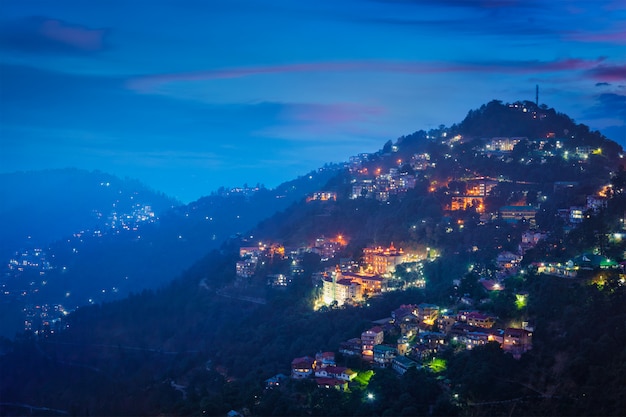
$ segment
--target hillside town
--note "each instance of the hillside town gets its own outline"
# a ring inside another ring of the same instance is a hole
[[[477,214],[481,225],[500,222],[524,229],[515,250],[502,250],[491,260],[492,268],[470,264],[469,272],[487,294],[505,291],[508,278],[522,277],[530,273],[574,280],[582,274],[587,277],[591,271],[599,271],[593,280],[602,284],[602,270],[619,274],[621,285],[625,283],[626,262],[623,255],[617,259],[606,257],[602,243],[617,245],[626,237],[625,209],[616,229],[606,231],[599,245],[566,261],[543,259],[525,263],[525,255],[539,244],[554,237],[554,230],[541,230],[535,218],[552,194],[581,186],[577,181],[553,181],[551,193],[533,191],[537,183],[481,175],[441,178],[434,171],[437,163],[430,153],[416,153],[405,161],[397,159],[396,164],[385,171],[371,154],[362,154],[351,158],[345,166],[349,174],[351,189],[347,195],[329,190],[312,193],[306,200],[308,204],[332,205],[343,199],[372,199],[388,204],[391,198],[400,199],[420,182],[428,178],[428,192],[442,196],[441,209],[448,220],[447,234],[463,229],[465,223],[455,214],[470,211]],[[313,379],[319,387],[346,391],[360,372],[388,367],[401,375],[411,368],[437,371],[433,363],[441,365],[441,352],[470,350],[488,343],[496,344],[517,360],[533,348],[534,319],[524,313],[528,300],[529,292],[519,291],[514,294],[519,320],[504,320],[480,308],[490,299],[475,299],[469,294],[460,294],[448,304],[438,305],[425,303],[400,305],[387,316],[375,321],[360,334],[345,335],[346,339],[333,351],[320,352],[292,359],[290,379]],[[441,248],[421,247],[405,250],[388,241],[388,246],[366,246],[357,257],[345,257],[345,248],[351,237],[338,235],[334,238],[318,237],[310,245],[297,248],[286,248],[277,243],[241,248],[235,271],[239,281],[252,282],[260,265],[277,256],[288,261],[289,271],[267,276],[267,285],[275,288],[288,287],[300,278],[303,253],[317,253],[325,267],[311,276],[317,292],[312,305],[314,310],[359,306],[367,308],[369,300],[386,292],[428,287],[428,278],[423,272],[424,263],[436,261]],[[591,157],[602,155],[602,149],[588,146],[564,147],[566,140],[550,133],[544,138],[530,140],[525,137],[491,137],[478,142],[482,145],[469,148],[475,155],[497,160],[503,163],[546,164],[557,158],[567,161],[584,172]],[[574,230],[585,220],[604,211],[610,196],[624,191],[606,183],[585,196],[585,203],[557,207],[564,234]],[[493,206],[492,194],[500,184],[508,184],[518,199],[502,206]],[[451,151],[442,158],[456,160],[454,149],[464,144],[461,134],[447,139],[444,131],[440,143]],[[284,373],[265,380],[267,388],[276,388],[288,378]],[[384,154],[389,161],[401,150],[394,144]],[[519,156],[514,152],[521,143],[531,150]],[[352,358],[358,358],[359,369],[344,366]],[[455,288],[461,287],[461,277],[452,279]],[[537,112],[533,117],[543,119],[545,115]],[[520,104],[515,104],[523,112],[529,111]]]

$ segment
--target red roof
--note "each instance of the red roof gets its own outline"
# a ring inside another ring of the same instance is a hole
[[[379,326],[375,326],[368,330],[368,332],[379,333],[383,332],[383,329]]]
[[[326,378],[320,377],[315,379],[318,385],[325,386],[327,385],[332,386],[342,385],[346,383],[345,381],[340,380],[333,378]]]
[[[329,366],[325,368],[324,368],[328,374],[339,375],[345,372],[348,368],[344,367],[333,366]]]
[[[523,329],[515,328],[507,328],[505,331],[505,336],[509,336],[508,335],[515,337],[519,337],[527,333],[527,331]]]
[[[483,314],[479,312],[471,312],[465,315],[468,319],[471,318],[480,320],[484,320],[490,318],[490,316]]]
[[[301,357],[293,359],[291,364],[292,368],[312,367],[314,360],[313,358],[306,356],[305,357]]]
[[[496,281],[492,280],[481,280],[479,281],[484,288],[489,291],[499,291],[504,289],[504,285]]]

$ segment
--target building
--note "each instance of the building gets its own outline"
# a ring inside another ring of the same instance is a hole
[[[547,234],[540,232],[529,231],[525,231],[522,235],[521,239],[520,248],[522,253],[531,248],[535,246],[542,240],[546,238]]]
[[[318,352],[315,357],[316,365],[317,369],[336,365],[335,360],[335,353],[333,352]]]
[[[432,304],[422,303],[417,306],[417,314],[418,320],[424,323],[432,325],[438,317],[439,313],[439,306]]]
[[[378,366],[382,367],[386,367],[390,366],[393,360],[397,355],[397,349],[393,347],[381,344],[379,344],[374,346],[373,351],[373,357],[374,363]]]
[[[278,374],[265,380],[265,384],[267,390],[268,389],[279,387],[289,378],[287,376],[281,373]]]
[[[476,327],[489,328],[493,327],[495,323],[495,319],[494,317],[477,312],[470,312],[466,314],[466,321],[468,325]]]
[[[324,191],[314,192],[313,194],[308,196],[306,200],[307,202],[314,201],[336,201],[337,199],[337,194],[336,192]]]
[[[340,342],[339,352],[345,355],[350,356],[356,356],[362,354],[362,343],[361,339],[357,338],[353,338],[341,343]]]
[[[396,251],[394,247],[394,250],[392,251],[374,254],[373,259],[372,266],[375,273],[380,274],[384,274],[390,272],[394,272],[397,265],[403,263],[403,255],[402,251]]]
[[[469,209],[474,208],[477,213],[484,213],[485,209],[484,201],[485,197],[481,196],[467,195],[461,196],[453,196],[451,201],[450,210],[452,211],[465,210]]]
[[[496,260],[497,265],[501,270],[508,271],[515,271],[519,266],[522,260],[522,256],[513,253],[508,251],[499,253]]]
[[[581,207],[573,206],[569,208],[569,219],[568,219],[571,224],[577,224],[582,223],[583,220],[585,215],[586,207]]]
[[[408,369],[413,368],[418,368],[419,364],[415,361],[405,356],[399,355],[394,358],[392,362],[392,369],[398,373],[398,374],[403,375]]]
[[[292,282],[292,278],[289,276],[282,274],[273,274],[267,276],[267,284],[273,287],[283,288],[289,286]]]
[[[524,353],[532,349],[532,332],[525,329],[513,328],[507,328],[504,332],[502,347],[506,352],[512,353],[517,360]]]
[[[463,195],[456,195],[452,197],[450,208],[451,211],[464,210],[474,208],[477,213],[485,213],[485,198],[490,195],[492,190],[497,184],[497,182],[492,180],[487,180],[483,178],[477,178],[467,182],[467,187]]]
[[[337,272],[333,272],[328,276],[323,279],[322,298],[323,301],[327,306],[335,302],[340,306],[348,302],[358,302],[362,300],[362,295],[363,293],[361,285],[357,282],[350,279],[343,278],[341,274]]]
[[[333,388],[342,391],[346,391],[348,387],[348,382],[343,380],[332,378],[318,377],[320,378],[316,378],[316,381],[318,388],[322,388],[329,389]]]
[[[371,359],[373,359],[373,350],[376,345],[382,344],[384,337],[384,333],[381,327],[376,326],[368,330],[367,330],[361,334],[362,351],[362,355]]]
[[[466,195],[471,196],[481,196],[485,197],[490,195],[492,190],[499,182],[482,178],[476,178],[478,179],[469,180],[467,183]]]
[[[248,259],[241,260],[236,262],[236,275],[241,278],[249,278],[253,276],[256,270],[257,263],[256,260],[248,258]]]
[[[522,137],[514,137],[510,138],[506,137],[494,137],[485,144],[485,151],[489,152],[493,152],[506,153],[513,151],[514,147],[522,140],[527,139]]]
[[[499,213],[500,218],[508,222],[516,222],[522,220],[530,221],[532,220],[534,221],[537,211],[536,207],[530,206],[504,206],[500,208]]]
[[[320,368],[315,371],[315,376],[325,378],[332,378],[337,379],[348,382],[353,380],[357,375],[357,373],[348,368],[344,367],[332,366],[326,366],[328,367]]]
[[[291,366],[291,378],[296,379],[304,379],[309,377],[313,375],[313,369],[315,364],[315,360],[310,357],[306,356],[293,359]]]
[[[362,180],[358,183],[352,186],[352,192],[350,196],[351,199],[355,199],[361,197],[369,197],[369,198],[373,197],[375,190],[375,186],[372,179],[365,179],[367,180]]]
[[[439,318],[437,322],[438,326],[438,329],[445,334],[448,334],[454,325],[457,321],[457,320],[454,316],[448,315],[444,315]]]
[[[405,305],[403,304],[398,308],[391,313],[393,319],[397,326],[404,322],[410,322],[417,319],[416,313],[417,311],[417,306],[411,304]]]
[[[405,355],[408,353],[409,349],[409,337],[405,336],[401,336],[397,341],[397,351],[398,355]]]
[[[396,249],[392,243],[389,248],[376,247],[376,248],[369,247],[363,249],[364,261],[375,274],[383,274],[394,271],[396,266],[404,262],[404,253],[402,249]]]
[[[367,274],[363,274],[343,273],[343,277],[350,279],[360,285],[362,290],[362,294],[372,295],[379,294],[385,290],[386,290],[386,279],[378,275]]]

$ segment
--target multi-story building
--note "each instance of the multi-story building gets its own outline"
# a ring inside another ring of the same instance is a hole
[[[521,220],[534,221],[537,211],[536,207],[530,206],[502,206],[499,211],[500,218],[508,222],[516,222]]]
[[[378,247],[374,248],[369,247],[363,249],[364,259],[365,263],[372,269],[375,274],[383,274],[394,271],[396,266],[404,262],[404,253],[402,249],[396,249],[392,243],[389,248]]]
[[[523,252],[537,245],[540,240],[545,239],[547,235],[541,232],[536,232],[528,230],[523,233],[522,234],[520,248],[522,252]]]
[[[465,315],[467,324],[474,327],[491,328],[495,323],[495,319],[494,317],[477,312],[470,312]]]
[[[352,356],[362,355],[362,343],[361,339],[357,338],[353,338],[341,343],[340,344],[339,352],[345,355]]]
[[[333,352],[318,352],[315,357],[316,367],[316,369],[322,368],[330,366],[334,366],[336,365],[335,360],[335,353]]]
[[[573,206],[569,208],[569,219],[568,219],[570,223],[575,224],[582,223],[582,222],[584,218],[585,208],[583,207],[577,207]]]
[[[314,201],[336,201],[337,199],[337,194],[336,192],[324,191],[314,192],[313,194],[308,196],[306,200],[307,202]]]
[[[438,317],[439,313],[439,306],[432,304],[422,303],[417,306],[417,310],[416,315],[419,321],[432,325]]]
[[[452,211],[465,210],[473,208],[475,209],[477,213],[484,213],[485,209],[484,201],[485,197],[484,196],[466,195],[461,196],[453,196],[451,200],[450,210]]]
[[[398,374],[403,375],[408,369],[413,368],[418,368],[419,364],[415,361],[407,357],[402,355],[397,355],[392,362],[392,367]]]
[[[369,179],[364,179],[352,185],[352,192],[350,196],[351,199],[354,199],[365,196],[366,197],[372,197],[374,193],[376,188],[373,182],[373,180]]]
[[[323,279],[322,299],[325,304],[329,305],[335,302],[340,306],[348,301],[357,302],[361,301],[363,292],[361,285],[357,282],[350,279],[342,278],[340,274],[333,272]]]
[[[294,379],[302,379],[307,378],[313,375],[314,371],[315,360],[310,357],[306,356],[293,359],[291,366],[291,377]]]
[[[384,333],[382,327],[376,326],[368,330],[367,330],[361,334],[362,354],[364,358],[373,359],[373,352],[374,346],[378,345],[383,343],[384,337]]]
[[[515,137],[510,138],[508,137],[493,137],[485,146],[485,151],[490,152],[500,152],[504,153],[513,151],[514,147],[522,140],[527,138]]]
[[[397,341],[397,349],[398,355],[405,355],[408,353],[409,349],[409,338],[406,336],[401,336]]]
[[[342,273],[342,275],[345,279],[349,279],[357,283],[361,286],[363,295],[364,294],[370,295],[379,294],[385,290],[386,279],[378,275],[357,273]]]
[[[381,344],[379,344],[374,346],[373,351],[373,357],[374,363],[378,366],[382,367],[386,367],[390,366],[393,360],[397,355],[397,349],[393,347]]]
[[[236,276],[243,278],[249,278],[253,276],[256,270],[257,264],[255,260],[251,259],[241,260],[236,262]]]
[[[523,257],[514,253],[507,251],[499,253],[496,259],[497,266],[502,270],[505,271],[515,271],[519,266]]]
[[[532,332],[525,329],[513,328],[507,328],[505,331],[502,346],[503,350],[512,353],[514,357],[519,358],[524,353],[531,349],[532,349]]]
[[[290,276],[282,274],[273,274],[267,276],[267,284],[273,287],[285,287],[289,286],[292,282],[292,278]]]

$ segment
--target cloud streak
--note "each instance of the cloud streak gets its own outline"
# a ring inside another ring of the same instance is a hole
[[[127,88],[137,92],[146,93],[154,92],[161,85],[178,82],[188,82],[247,77],[263,75],[304,73],[311,72],[381,72],[415,74],[444,73],[449,72],[467,73],[478,72],[506,74],[526,74],[594,69],[606,59],[599,58],[594,60],[578,59],[568,59],[548,61],[531,60],[517,61],[450,62],[452,63],[437,62],[352,61],[304,63],[292,64],[242,67],[203,71],[163,74],[142,76],[129,79],[126,84]]]
[[[621,45],[626,45],[626,29],[621,29],[621,30],[609,32],[600,33],[576,32],[568,34],[564,34],[564,38],[580,42],[597,43],[607,43]]]
[[[0,48],[28,53],[77,54],[93,53],[105,49],[105,37],[108,31],[104,29],[94,29],[83,26],[45,17],[33,16],[0,23]]]

